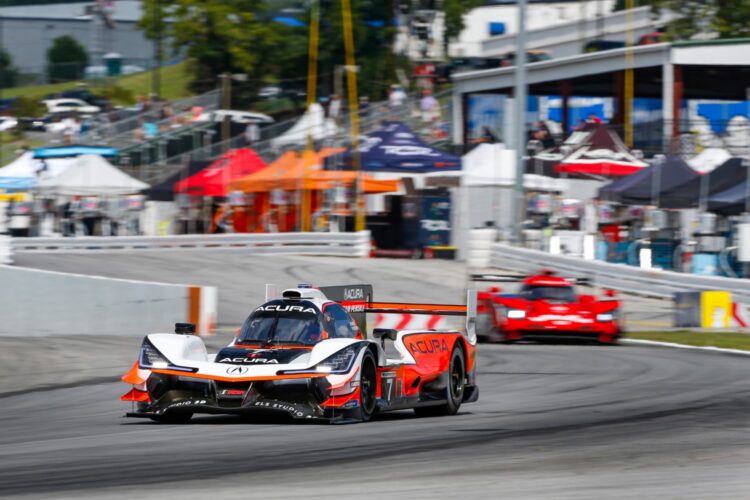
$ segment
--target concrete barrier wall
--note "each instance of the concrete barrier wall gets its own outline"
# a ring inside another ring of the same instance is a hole
[[[196,322],[201,333],[209,333],[216,320],[217,298],[216,288],[155,283],[62,273],[7,266],[0,266],[0,335],[47,335],[58,334],[143,335],[154,332],[172,332],[175,322]]]
[[[0,234],[0,264],[8,264],[12,263],[12,254],[11,237],[7,235]]]

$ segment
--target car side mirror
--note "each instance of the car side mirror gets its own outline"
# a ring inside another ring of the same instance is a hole
[[[617,295],[615,291],[611,289],[605,289],[604,292],[605,297],[612,298],[617,296],[615,295]]]
[[[196,330],[195,324],[189,323],[175,323],[175,327],[174,334],[190,335],[194,335]]]
[[[389,339],[395,341],[397,337],[398,331],[394,329],[375,328],[373,331],[373,337],[377,339],[382,339],[380,340]]]
[[[385,350],[385,340],[388,339],[395,342],[398,334],[398,331],[394,329],[375,328],[373,331],[373,337],[376,339],[380,339],[381,345]]]
[[[488,292],[493,293],[500,293],[501,291],[501,287],[493,286],[488,289]]]

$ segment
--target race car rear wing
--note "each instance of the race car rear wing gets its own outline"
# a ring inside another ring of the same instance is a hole
[[[476,290],[468,290],[466,304],[441,304],[419,303],[383,302],[367,301],[343,301],[339,303],[344,307],[354,316],[355,310],[365,315],[369,313],[392,314],[412,314],[454,316],[466,316],[466,335],[473,342],[476,336],[477,294]]]
[[[520,282],[525,279],[528,275],[514,275],[492,274],[471,274],[468,281],[475,282],[509,283]],[[592,284],[591,278],[582,278],[562,277],[566,280],[572,283],[584,286],[588,286]]]
[[[347,310],[362,332],[367,332],[367,324],[366,317],[367,313],[382,313],[438,315],[449,316],[466,316],[466,331],[469,339],[476,339],[477,292],[473,290],[468,290],[466,305],[384,302],[373,302],[373,286],[368,284],[348,285],[317,287],[329,300],[337,302]],[[275,285],[266,285],[266,301],[275,299],[277,295]]]

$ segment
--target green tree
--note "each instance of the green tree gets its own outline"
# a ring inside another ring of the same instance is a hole
[[[737,38],[750,37],[750,2],[747,0],[723,0],[717,1],[716,14],[712,24],[718,33],[720,38]]]
[[[444,42],[446,55],[449,42],[454,40],[458,37],[465,27],[464,20],[464,15],[474,8],[480,5],[483,2],[480,0],[444,0],[443,5],[445,19]]]
[[[203,92],[214,88],[218,85],[219,75],[225,72],[247,74],[250,82],[259,80],[263,75],[264,66],[273,58],[279,58],[280,54],[274,54],[272,49],[280,34],[272,23],[263,21],[267,3],[263,0],[238,0],[221,2],[198,0],[145,0],[140,26],[149,38],[164,35],[172,40],[173,51],[187,55],[193,78],[189,88],[196,92]],[[163,21],[167,15],[172,22],[168,26]],[[242,94],[242,85],[238,85],[237,94]]]
[[[81,79],[84,75],[85,69],[89,62],[89,57],[85,48],[72,37],[68,35],[64,35],[53,40],[51,47],[47,50],[48,74],[50,82],[61,82]]]
[[[15,86],[18,74],[18,70],[14,67],[11,55],[4,49],[0,48],[0,88],[6,88]]]
[[[690,39],[697,35],[715,35],[721,38],[733,38],[750,37],[750,2],[746,0],[635,0],[635,6],[650,5],[656,15],[666,10],[676,14],[675,19],[667,23],[666,30],[667,38],[673,40],[685,40]],[[618,0],[613,10],[623,10],[626,5],[626,0]]]

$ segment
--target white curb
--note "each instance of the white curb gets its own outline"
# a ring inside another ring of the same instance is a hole
[[[632,339],[621,339],[620,343],[628,345],[656,346],[661,347],[666,347],[688,349],[709,351],[722,353],[735,354],[750,356],[750,351],[727,348],[722,348],[711,346],[696,346],[667,342]]]

